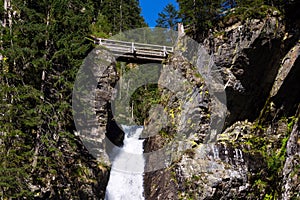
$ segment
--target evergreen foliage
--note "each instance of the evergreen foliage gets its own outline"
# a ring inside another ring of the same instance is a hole
[[[157,25],[156,25],[157,27],[166,28],[173,30],[177,30],[177,25],[180,21],[178,12],[173,4],[167,4],[166,7],[164,7],[163,11],[158,14],[159,16],[159,17],[156,21]]]
[[[93,17],[93,2],[89,0],[53,1],[30,1],[10,0],[11,6],[8,10],[1,9],[1,14],[6,18],[2,20],[7,22],[2,28],[1,42],[0,81],[0,153],[0,196],[7,198],[18,198],[23,197],[32,198],[40,195],[40,187],[34,193],[33,184],[45,188],[50,180],[52,185],[56,185],[56,189],[52,191],[57,198],[67,198],[63,192],[66,182],[65,172],[58,173],[60,167],[70,159],[66,157],[66,151],[77,148],[73,134],[74,128],[71,110],[71,94],[75,77],[83,59],[92,47],[84,38],[90,34],[90,27]],[[10,19],[12,24],[7,23]]]
[[[108,18],[111,24],[111,32],[109,32],[113,35],[117,33],[131,29],[139,28],[144,26],[145,28],[146,24],[144,20],[141,16],[141,9],[139,5],[139,1],[135,0],[103,0],[100,4],[100,12]]]
[[[186,28],[187,33],[192,37],[197,40],[201,40],[206,36],[206,32],[215,24],[218,18],[218,15],[220,12],[222,0],[192,0],[194,1],[186,0],[176,0],[179,4],[180,8],[180,12],[179,13]]]
[[[106,16],[100,13],[99,13],[96,19],[96,23],[95,21],[91,26],[92,35],[93,35],[100,38],[108,38],[109,36],[109,34],[112,28],[111,23],[110,25],[109,21]]]
[[[160,101],[161,95],[157,85],[153,84],[148,84],[150,85],[146,85],[143,87],[138,88],[131,97],[131,103],[134,107],[133,114],[137,124],[142,125],[144,125],[144,121],[149,117],[149,112],[152,106],[153,106],[160,103]]]
[[[47,1],[17,0],[1,0],[0,5],[0,14],[2,22],[0,36],[0,195],[3,199],[14,198],[23,198],[32,199],[36,197],[40,198],[67,199],[78,198],[80,192],[75,189],[87,184],[94,184],[95,180],[85,180],[83,176],[88,177],[86,170],[82,165],[80,156],[84,150],[79,141],[73,134],[75,128],[72,117],[71,106],[71,95],[76,74],[83,60],[92,48],[92,44],[84,38],[92,34],[98,37],[108,37],[120,32],[146,26],[144,19],[140,16],[141,10],[138,0],[75,0],[63,1],[57,0]],[[158,26],[175,30],[180,17],[182,18],[188,34],[198,40],[202,40],[209,29],[213,27],[221,17],[220,13],[235,6],[240,9],[251,8],[255,10],[265,4],[282,9],[287,1],[281,0],[226,0],[177,0],[180,6],[179,13],[172,5],[168,4],[159,15]],[[157,85],[149,85],[137,90],[130,101],[136,106],[135,114],[141,124],[146,117],[150,106],[160,102]],[[138,34],[140,42],[169,45],[173,39],[160,28],[145,30],[144,35]],[[48,196],[43,196],[41,188],[48,188]],[[68,193],[64,190],[72,185],[75,190]],[[4,9],[4,2],[10,2],[11,7]]]
[[[187,34],[191,36],[194,39],[201,41],[208,35],[209,29],[218,26],[218,24],[223,17],[230,14],[242,16],[238,18],[242,19],[250,17],[260,17],[266,13],[267,8],[271,6],[276,8],[284,13],[284,9],[287,4],[292,1],[276,0],[176,0],[179,4],[180,8],[179,15],[181,17],[186,29]],[[229,11],[234,7],[234,13]]]
[[[0,47],[0,196],[4,198],[34,198],[71,199],[83,195],[82,186],[94,184],[97,180],[88,180],[92,175],[85,168],[89,167],[93,159],[89,158],[81,143],[74,135],[75,126],[72,118],[71,101],[72,91],[77,72],[83,61],[93,46],[91,42],[85,39],[92,34],[103,38],[120,31],[145,26],[144,20],[141,16],[138,1],[134,0],[107,0],[99,1],[93,0],[45,1],[13,0],[1,0],[0,5],[1,24]],[[65,191],[70,185],[74,186],[72,191]],[[10,5],[6,10],[4,5]]]

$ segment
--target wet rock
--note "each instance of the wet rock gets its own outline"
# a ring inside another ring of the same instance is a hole
[[[300,192],[300,137],[300,123],[299,119],[300,115],[300,109],[298,109],[298,120],[293,127],[293,128],[288,141],[286,151],[286,158],[282,173],[283,177],[282,182],[283,180],[282,189],[282,194],[281,198],[285,200],[290,199],[299,199],[300,197],[299,190]]]
[[[211,35],[205,42],[207,48],[214,56],[216,65],[222,69],[223,77],[225,84],[227,99],[227,105],[229,112],[226,122],[229,125],[238,120],[254,120],[262,109],[270,91],[280,65],[280,59],[284,54],[281,48],[285,31],[285,27],[281,18],[277,15],[267,17],[263,19],[252,19],[248,20],[244,23],[238,22],[235,24]]]
[[[170,122],[162,135],[150,138],[145,141],[145,149],[147,153],[161,148],[172,139],[177,130],[192,130],[185,136],[186,144],[173,149],[177,156],[170,167],[153,172],[147,172],[145,179],[145,189],[146,199],[156,199],[156,194],[167,199],[169,194],[173,196],[176,190],[178,199],[264,199],[268,198],[279,199],[294,199],[299,198],[299,121],[295,123],[300,117],[296,112],[300,101],[299,74],[299,41],[294,39],[297,35],[289,36],[291,30],[287,30],[279,13],[271,13],[264,19],[253,19],[242,22],[233,22],[217,34],[212,34],[206,41],[207,50],[214,55],[216,65],[221,72],[225,85],[229,112],[224,129],[221,134],[216,135],[214,142],[205,140],[210,131],[210,117],[203,117],[211,114],[213,103],[209,95],[201,97],[201,101],[197,101],[190,113],[182,113],[184,101],[179,101],[175,95],[163,89],[163,93],[168,99],[166,112],[170,118]],[[193,71],[191,65],[179,56],[175,54],[173,66],[178,71],[186,78],[200,89],[200,93],[209,94],[206,84],[193,78]],[[166,177],[170,178],[172,184],[159,183]],[[187,121],[192,121],[196,128],[189,128]]]

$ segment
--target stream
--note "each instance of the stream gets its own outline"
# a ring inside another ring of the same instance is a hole
[[[128,126],[122,125],[125,134],[124,139],[124,144],[122,148],[115,147],[115,154],[114,158],[112,162],[112,168],[110,174],[109,181],[106,190],[105,200],[143,200],[144,198],[143,191],[144,193],[143,185],[143,181],[144,167],[145,163],[143,155],[143,139],[138,139],[143,130],[143,126]]]

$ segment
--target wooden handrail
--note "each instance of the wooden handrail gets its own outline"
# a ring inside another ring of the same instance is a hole
[[[146,43],[131,42],[117,40],[113,40],[100,38],[94,38],[94,40],[101,41],[102,41],[103,44],[115,43],[116,44],[129,44],[131,45],[133,43],[136,45],[151,47],[163,47],[163,45],[148,44]],[[173,47],[169,46],[165,46],[171,48],[173,49]]]
[[[173,47],[169,46],[158,45],[152,44],[140,43],[134,42],[130,42],[124,41],[114,40],[99,38],[95,38],[95,43],[98,44],[105,46],[121,46],[133,48],[133,47],[136,49],[145,47],[146,48],[152,49],[155,50],[163,50],[171,52],[173,52]]]
[[[138,59],[138,58],[152,60],[161,60],[165,59],[168,55],[174,51],[173,47],[169,46],[158,45],[152,44],[141,43],[116,40],[107,39],[92,37],[94,41],[95,44],[98,44],[103,46],[107,48],[111,51],[116,55],[120,57],[122,57]]]

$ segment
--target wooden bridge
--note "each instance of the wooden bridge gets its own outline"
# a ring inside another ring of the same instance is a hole
[[[157,62],[161,62],[168,57],[168,55],[173,53],[173,47],[150,44],[131,42],[129,42],[114,40],[99,38],[93,38],[95,44],[101,45],[107,48],[115,55],[117,60],[126,62],[143,63],[148,62],[152,63]]]

